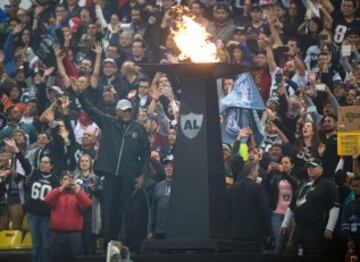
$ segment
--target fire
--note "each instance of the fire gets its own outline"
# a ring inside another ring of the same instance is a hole
[[[193,20],[192,17],[181,10],[181,12],[177,7],[176,12],[177,16],[175,29],[171,30],[174,35],[174,40],[176,45],[180,51],[179,60],[184,60],[190,58],[192,62],[201,63],[212,62],[216,62],[220,60],[217,57],[217,48],[215,43],[211,42],[210,38],[211,36],[206,30],[203,26]]]

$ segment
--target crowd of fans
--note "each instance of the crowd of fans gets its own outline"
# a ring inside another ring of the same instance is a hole
[[[174,0],[86,0],[82,7],[77,0],[34,0],[28,9],[20,8],[21,0],[9,0],[9,4],[0,10],[0,142],[0,230],[8,229],[10,220],[13,229],[20,229],[24,215],[28,215],[32,236],[34,261],[48,261],[47,251],[50,245],[52,260],[65,261],[64,255],[93,254],[99,246],[98,238],[120,239],[134,251],[138,251],[140,242],[147,238],[161,239],[166,235],[166,217],[171,189],[171,181],[181,98],[181,79],[160,72],[155,74],[144,71],[138,64],[155,63],[179,63],[178,53],[171,28],[175,22],[174,5],[181,4],[189,8],[196,22],[207,28],[217,46],[220,62],[247,64],[256,66],[251,73],[266,107],[264,112],[259,111],[264,137],[262,143],[254,143],[252,126],[242,129],[232,144],[223,144],[226,182],[232,195],[231,210],[235,210],[231,225],[233,239],[257,240],[259,251],[264,247],[282,255],[285,251],[301,254],[326,254],[343,255],[347,252],[360,253],[360,186],[359,149],[354,145],[352,157],[337,154],[337,121],[339,106],[360,106],[360,8],[357,0],[283,0],[275,1],[237,0],[227,2],[188,0],[179,3]],[[226,77],[217,81],[219,101],[233,90],[235,78]],[[250,198],[264,194],[256,200],[264,204],[261,212],[254,214]],[[245,217],[236,213],[243,208]],[[240,222],[247,226],[242,231]],[[250,184],[252,190],[244,190]]]

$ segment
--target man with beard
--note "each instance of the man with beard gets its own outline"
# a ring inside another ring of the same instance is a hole
[[[294,95],[298,88],[306,86],[308,79],[305,68],[304,62],[300,55],[300,50],[297,43],[297,40],[293,39],[289,39],[287,45],[285,46],[289,48],[289,52],[285,54],[287,59],[282,69],[278,67],[275,61],[273,51],[270,45],[267,46],[267,57],[269,65],[269,70],[272,78],[272,82],[270,90],[270,96],[275,94],[281,85],[284,85],[289,95]]]
[[[209,23],[207,30],[216,40],[221,40],[224,42],[228,42],[232,37],[236,27],[233,21],[230,17],[231,12],[229,6],[225,3],[218,3],[214,6],[213,10],[214,22]]]
[[[104,183],[104,204],[103,208],[104,220],[104,235],[106,244],[111,240],[120,240],[125,241],[128,231],[125,219],[127,214],[131,195],[134,190],[137,178],[145,172],[150,154],[150,148],[147,134],[143,126],[132,120],[132,113],[133,109],[130,101],[124,99],[119,101],[116,106],[116,116],[104,114],[91,104],[88,99],[84,96],[84,92],[88,86],[83,90],[76,80],[72,78],[72,89],[77,95],[82,107],[93,121],[99,126],[102,132],[98,156],[94,165],[94,170],[99,174],[105,176]]]
[[[326,163],[324,167],[324,176],[328,178],[334,179],[334,175],[336,167],[339,161],[339,157],[337,154],[337,117],[333,115],[329,115],[324,118],[323,123],[323,131],[320,135],[321,142],[325,144],[326,148],[322,157],[322,161]]]

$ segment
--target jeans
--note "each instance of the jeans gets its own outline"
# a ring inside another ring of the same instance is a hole
[[[50,262],[75,262],[75,256],[79,256],[83,255],[83,247],[82,232],[64,232],[50,231],[49,246]]]
[[[83,243],[83,251],[85,255],[90,255],[93,253],[94,247],[94,238],[92,234],[92,209],[90,208],[86,210],[83,216],[84,225],[82,233]]]
[[[48,252],[49,230],[49,217],[44,216],[40,216],[29,213],[28,214],[29,224],[29,228],[31,233],[32,241],[32,261],[35,262],[47,262],[48,260]]]
[[[282,222],[283,222],[284,216],[283,214],[272,213],[271,221],[272,231],[274,237],[275,245],[275,253],[278,254],[282,254],[284,250],[284,236],[281,235],[280,230]]]

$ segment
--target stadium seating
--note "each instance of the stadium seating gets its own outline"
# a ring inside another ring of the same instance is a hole
[[[29,226],[28,215],[25,215],[23,221],[22,226],[22,230],[25,232],[29,231]]]
[[[30,249],[32,248],[32,244],[31,233],[29,232],[27,232],[24,237],[24,238],[22,242],[19,246],[16,247],[16,249]]]
[[[18,230],[3,230],[5,231],[0,231],[0,250],[16,249],[17,248],[21,245],[23,237],[22,232]]]

